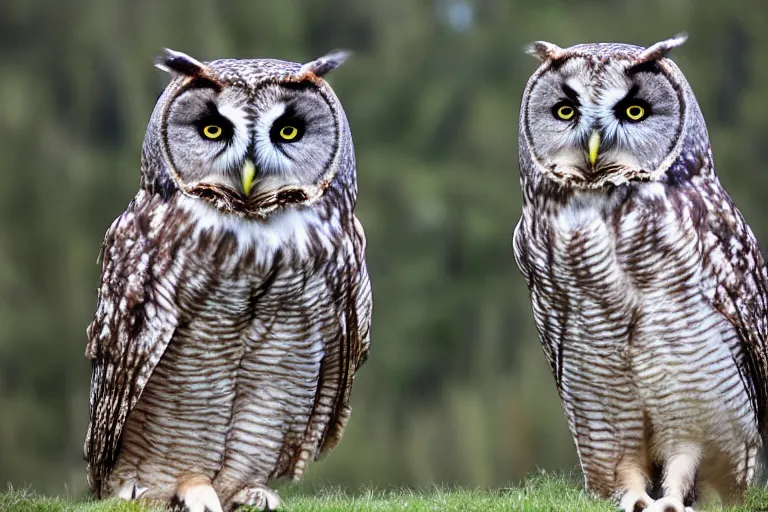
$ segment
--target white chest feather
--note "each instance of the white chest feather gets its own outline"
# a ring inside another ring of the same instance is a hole
[[[534,289],[534,312],[540,331],[550,333],[557,343],[552,352],[571,426],[612,418],[621,418],[625,411],[648,410],[653,417],[682,431],[709,431],[709,435],[726,435],[715,428],[721,424],[744,431],[750,429],[749,410],[731,352],[738,349],[734,330],[714,308],[706,297],[699,239],[689,210],[672,208],[660,184],[639,187],[630,198],[616,194],[584,193],[576,194],[547,221],[546,236],[534,239],[530,252],[540,280],[540,289]],[[722,420],[712,424],[714,416]],[[595,406],[601,413],[592,413]]]
[[[193,217],[196,225],[194,236],[211,229],[213,237],[226,232],[235,234],[239,255],[251,248],[255,249],[256,265],[265,264],[272,260],[277,252],[288,250],[294,252],[299,260],[307,259],[312,251],[317,249],[317,243],[327,252],[331,252],[333,248],[329,233],[338,231],[339,218],[335,216],[328,220],[321,219],[317,212],[309,208],[290,208],[273,214],[265,220],[246,218],[220,212],[202,201],[189,197],[183,196],[177,199],[179,205]]]

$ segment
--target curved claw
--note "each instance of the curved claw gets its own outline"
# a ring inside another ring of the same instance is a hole
[[[253,486],[244,488],[234,495],[231,500],[233,511],[242,506],[247,506],[254,507],[262,511],[274,511],[278,509],[280,505],[280,499],[277,492],[264,486]]]
[[[686,512],[686,508],[681,500],[669,497],[665,497],[655,501],[650,507],[646,508],[645,512]]]
[[[620,509],[624,512],[641,512],[646,510],[655,501],[645,492],[640,493],[631,491],[627,491],[622,498],[619,504]]]
[[[177,485],[177,489],[175,494],[171,501],[169,508],[174,511],[189,512],[223,512],[217,493],[211,485],[210,480],[200,475],[193,475],[193,476],[181,479]]]

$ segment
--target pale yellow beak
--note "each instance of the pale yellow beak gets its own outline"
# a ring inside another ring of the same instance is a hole
[[[590,165],[594,166],[597,160],[598,156],[601,139],[599,132],[595,129],[590,136],[588,143],[588,157]]]
[[[241,172],[242,186],[242,190],[247,197],[251,191],[255,174],[255,168],[254,164],[250,160],[246,160]]]

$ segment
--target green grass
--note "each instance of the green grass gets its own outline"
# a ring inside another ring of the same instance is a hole
[[[519,512],[559,511],[568,512],[616,512],[612,504],[590,498],[573,479],[550,476],[537,476],[532,478],[523,487],[495,490],[467,490],[436,487],[428,490],[372,491],[351,495],[341,491],[326,490],[314,495],[284,493],[282,510],[301,512],[351,511],[368,512],[387,512],[401,510],[420,512],[448,511]],[[0,512],[161,512],[161,508],[152,507],[146,504],[112,501],[76,503],[65,499],[39,497],[26,492],[13,490],[0,494]],[[768,511],[768,489],[763,488],[750,491],[744,504],[740,507],[729,509],[729,512],[751,512]],[[700,509],[706,512],[724,510],[714,505]]]

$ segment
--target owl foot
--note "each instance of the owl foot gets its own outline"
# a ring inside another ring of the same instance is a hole
[[[132,480],[124,483],[120,488],[118,494],[118,498],[126,500],[136,500],[140,498],[143,494],[147,492],[148,488],[145,486],[140,485],[137,481]]]
[[[664,497],[652,503],[649,507],[645,509],[645,512],[686,512],[686,508],[681,500],[669,497]]]
[[[624,512],[643,512],[655,501],[645,492],[640,493],[632,491],[628,491],[623,496],[619,504],[620,509]]]
[[[232,504],[232,510],[236,510],[239,506],[251,506],[263,511],[275,511],[280,505],[280,499],[277,492],[263,486],[247,487],[235,494],[231,500]]]
[[[223,512],[219,499],[208,478],[201,475],[194,475],[189,477],[180,479],[177,485],[176,492],[169,506],[170,510],[174,512]]]

